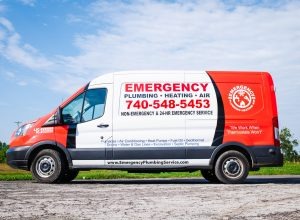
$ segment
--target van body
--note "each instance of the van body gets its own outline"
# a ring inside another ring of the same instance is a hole
[[[201,170],[203,176],[211,182],[240,183],[244,181],[248,174],[249,170],[256,170],[264,166],[282,166],[283,158],[280,149],[278,119],[274,85],[270,74],[266,72],[206,71],[132,71],[112,73],[99,76],[80,89],[56,109],[44,116],[32,122],[22,125],[13,133],[7,153],[7,161],[10,166],[22,169],[30,170],[37,181],[48,183],[70,181],[75,178],[79,170],[102,169],[115,169],[136,172],[192,171]]]

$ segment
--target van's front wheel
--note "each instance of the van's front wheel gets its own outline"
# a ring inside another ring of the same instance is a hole
[[[215,167],[215,172],[216,176],[220,181],[220,182],[228,184],[234,184],[243,183],[246,178],[247,178],[249,171],[249,163],[246,157],[241,153],[237,151],[232,150],[230,151],[224,152],[224,153],[220,155],[216,162]]]
[[[60,182],[62,178],[64,175],[64,163],[60,155],[57,151],[50,149],[46,149],[41,151],[35,156],[35,157],[31,165],[31,171],[35,180],[42,183],[53,183]]]

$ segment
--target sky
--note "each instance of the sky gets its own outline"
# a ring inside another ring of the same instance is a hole
[[[149,0],[141,1],[119,0],[104,1],[80,0],[76,1],[68,0],[0,0],[0,141],[8,142],[11,134],[16,127],[16,121],[27,122],[46,114],[55,108],[76,90],[94,78],[105,73],[126,70],[242,70],[267,71],[272,74],[276,87],[280,126],[290,128],[296,138],[300,139],[300,97],[299,93],[300,81],[300,1],[270,0],[168,0]]]

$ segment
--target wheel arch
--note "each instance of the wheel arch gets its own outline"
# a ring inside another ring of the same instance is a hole
[[[214,151],[211,157],[210,164],[208,164],[214,167],[217,160],[220,155],[225,152],[230,150],[234,150],[239,152],[245,155],[249,163],[251,169],[254,165],[256,163],[255,158],[255,157],[251,151],[251,150],[247,149],[250,147],[247,147],[241,143],[237,142],[228,142],[217,147]]]
[[[58,151],[63,157],[68,166],[68,167],[72,167],[72,160],[70,155],[67,149],[62,145],[56,142],[52,141],[43,141],[33,145],[27,153],[26,152],[25,158],[28,162],[27,165],[29,170],[30,170],[31,164],[35,157],[41,150],[48,149],[52,149]]]

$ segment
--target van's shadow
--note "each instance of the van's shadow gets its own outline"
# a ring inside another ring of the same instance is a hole
[[[124,179],[102,180],[75,180],[67,184],[125,184],[129,185],[150,184],[205,184],[212,184],[202,178],[197,179],[199,178],[184,179],[180,178],[182,179]],[[278,184],[300,184],[300,176],[273,176],[275,177],[269,176],[250,176],[252,177],[248,177],[244,184]]]

